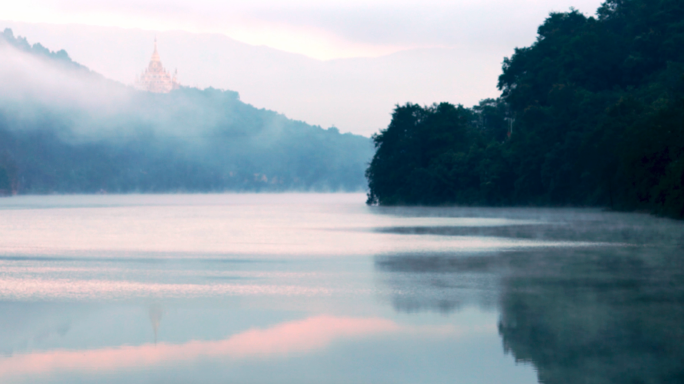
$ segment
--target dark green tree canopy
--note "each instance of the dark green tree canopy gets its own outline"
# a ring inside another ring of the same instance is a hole
[[[617,209],[641,209],[684,218],[684,42],[684,3],[680,0],[608,0],[598,9],[596,17],[588,17],[575,10],[551,14],[539,28],[537,40],[530,47],[516,48],[511,58],[505,58],[498,84],[502,96],[497,100],[486,100],[471,109],[440,104],[425,108],[413,105],[396,108],[391,125],[374,138],[377,152],[367,171],[369,182],[369,203],[390,204],[455,204],[566,205],[607,206]]]

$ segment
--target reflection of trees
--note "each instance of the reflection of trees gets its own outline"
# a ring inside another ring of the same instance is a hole
[[[91,308],[81,305],[57,304],[45,302],[22,302],[0,301],[0,358],[5,358],[14,354],[27,352],[37,348],[41,348],[63,338],[71,331],[74,320],[89,315]]]
[[[681,250],[664,251],[651,248],[639,248],[624,251],[606,250],[553,252],[552,256],[539,253],[517,259],[511,274],[503,279],[501,298],[501,318],[499,329],[505,349],[518,360],[532,362],[538,369],[540,382],[546,383],[684,383],[684,283],[682,274],[684,263],[680,256]]]
[[[375,262],[377,274],[391,289],[394,308],[399,311],[423,310],[452,311],[467,303],[483,304],[498,298],[501,314],[499,329],[505,351],[512,354],[516,360],[530,362],[536,366],[541,383],[684,383],[684,259],[681,245],[666,246],[603,247],[585,248],[553,248],[535,251],[464,255],[413,255],[378,257]]]
[[[154,342],[156,346],[158,337],[158,331],[161,320],[164,313],[163,309],[160,304],[156,303],[149,306],[149,317],[153,328],[154,334]]]
[[[500,257],[494,254],[455,257],[447,254],[414,254],[377,257],[374,261],[378,280],[388,287],[391,294],[390,300],[395,310],[407,313],[425,311],[433,311],[443,313],[453,312],[465,305],[478,305],[484,307],[494,307],[496,303],[496,276],[490,272],[496,269],[500,262]]]

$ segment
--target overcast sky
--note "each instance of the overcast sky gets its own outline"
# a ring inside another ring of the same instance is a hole
[[[593,14],[602,1],[596,0],[388,0],[330,0],[322,1],[300,0],[258,0],[246,1],[202,0],[24,0],[1,2],[0,12],[4,20],[66,24],[67,23],[158,30],[182,30],[190,32],[220,33],[249,44],[263,45],[320,59],[365,56],[378,56],[408,48],[449,47],[478,43],[510,47],[531,40],[536,26],[551,11],[566,11],[572,6],[587,14]]]
[[[388,125],[393,106],[407,102],[426,104],[444,101],[471,106],[481,99],[498,96],[496,85],[503,58],[511,55],[515,47],[528,46],[534,42],[537,28],[552,11],[567,11],[572,7],[588,15],[594,15],[602,0],[341,0],[323,1],[299,0],[257,0],[247,2],[208,0],[23,0],[0,2],[0,28],[10,27],[33,43],[40,42],[53,50],[66,49],[73,59],[110,78],[129,84],[146,67],[155,34],[160,40],[160,53],[167,68],[178,68],[181,84],[203,88],[208,86],[238,91],[243,100],[257,107],[275,110],[289,117],[325,127],[335,125],[342,131],[369,135]],[[277,51],[237,46],[233,40],[255,46],[263,46],[306,56],[310,59],[281,54]]]

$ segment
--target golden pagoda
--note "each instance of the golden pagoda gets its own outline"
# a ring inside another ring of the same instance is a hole
[[[179,88],[179,84],[177,80],[177,69],[172,77],[162,65],[157,49],[157,42],[155,37],[154,46],[154,50],[149,65],[142,74],[136,79],[135,86],[137,89],[157,93],[166,93]]]

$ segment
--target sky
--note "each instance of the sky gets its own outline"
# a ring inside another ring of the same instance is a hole
[[[310,65],[328,63],[346,66],[342,74],[329,70],[302,69],[304,75],[293,69],[290,61],[287,71],[279,68],[278,55],[270,55],[267,64],[293,79],[300,79],[302,101],[292,97],[293,88],[271,89],[257,84],[263,76],[255,70],[253,74],[239,72],[240,79],[210,81],[205,77],[219,79],[231,77],[220,73],[219,60],[206,59],[200,64],[173,51],[173,45],[167,44],[161,58],[169,68],[178,68],[181,82],[202,87],[211,86],[238,91],[244,100],[256,106],[276,110],[296,119],[323,126],[336,125],[340,130],[368,135],[387,125],[393,105],[409,101],[424,104],[442,101],[471,105],[484,98],[497,96],[496,81],[504,57],[511,55],[515,47],[527,46],[534,42],[537,28],[552,11],[568,11],[572,7],[588,15],[594,15],[601,0],[339,0],[257,0],[253,1],[183,0],[24,0],[0,2],[0,19],[15,28],[15,33],[29,38],[31,42],[50,40],[50,32],[32,34],[17,28],[18,23],[73,27],[77,26],[107,28],[148,31],[143,39],[149,39],[156,33],[187,33],[214,38],[220,36],[252,46],[264,47],[304,56]],[[115,48],[121,51],[114,54],[112,46],[86,46],[84,36],[50,42],[49,49],[66,49],[74,59],[115,80],[130,83],[137,73],[120,73],[103,61],[128,54],[123,43]],[[375,80],[388,73],[402,81],[400,90],[390,78],[384,83]],[[322,76],[337,77],[342,85],[332,84],[340,89],[330,89],[330,81],[318,81]],[[367,60],[353,61],[358,58],[377,58],[383,65]],[[147,59],[137,59],[141,71]],[[343,85],[354,82],[353,89],[345,90]],[[195,52],[184,52],[185,56],[202,54]],[[406,79],[420,73],[412,83]],[[306,78],[306,71],[317,74]],[[83,28],[81,34],[87,35],[89,30]],[[140,41],[147,48],[150,41]],[[363,103],[355,101],[361,94]]]

